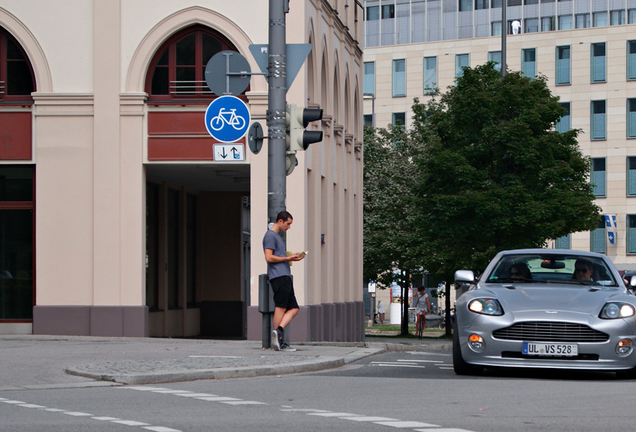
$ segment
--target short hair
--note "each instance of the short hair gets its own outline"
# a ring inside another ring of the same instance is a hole
[[[425,287],[419,284],[414,287],[417,291],[425,290]]]
[[[288,220],[288,219],[292,219],[293,221],[293,216],[288,212],[284,210],[280,212],[279,212],[276,218],[276,222],[277,222],[282,219],[284,222]]]
[[[589,261],[588,260],[579,258],[579,259],[576,260],[575,265],[576,266],[577,264],[581,266],[585,266],[587,268],[591,270],[595,269],[594,268],[593,264]]]

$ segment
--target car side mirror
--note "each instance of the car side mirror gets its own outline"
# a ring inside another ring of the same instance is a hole
[[[456,288],[462,286],[456,282],[465,282],[471,284],[475,283],[475,279],[473,271],[467,270],[459,270],[455,272],[455,278],[456,284],[455,283]]]
[[[631,277],[630,281],[629,286],[633,288],[636,287],[636,275],[635,275]]]

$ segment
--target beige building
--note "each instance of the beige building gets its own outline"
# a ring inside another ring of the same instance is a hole
[[[575,233],[550,242],[549,246],[606,253],[620,269],[636,269],[636,1],[630,0],[590,1],[507,0],[507,64],[509,69],[523,71],[527,76],[545,75],[552,93],[559,96],[568,113],[557,126],[558,130],[581,129],[579,144],[584,154],[591,156],[593,163],[591,180],[595,185],[596,202],[602,209],[603,215],[616,215],[615,243],[611,244],[602,219],[596,231]],[[442,91],[453,83],[462,66],[477,66],[491,60],[501,63],[501,0],[366,0],[365,5],[364,92],[364,122],[381,127],[400,121],[410,126],[412,99],[428,100],[427,88],[439,87]]]
[[[227,161],[206,129],[204,118],[207,107],[215,97],[205,84],[204,69],[211,56],[223,50],[237,51],[247,59],[253,72],[260,72],[248,46],[268,43],[268,1],[170,0],[1,0],[0,5],[0,266],[0,333],[174,337],[195,336],[261,339],[261,316],[257,310],[259,274],[266,273],[261,241],[267,227],[267,150],[252,155],[243,137],[233,144],[237,158]],[[294,226],[286,237],[289,250],[309,250],[308,258],[292,267],[301,312],[291,327],[292,340],[361,340],[364,336],[364,312],[362,300],[362,82],[362,5],[357,1],[293,0],[287,19],[287,43],[311,43],[312,51],[287,94],[288,103],[324,109],[322,123],[311,127],[324,131],[324,140],[298,155],[298,165],[287,179],[287,208],[294,216]],[[266,126],[267,84],[263,76],[253,76],[247,90],[239,96],[248,106],[252,119]]]

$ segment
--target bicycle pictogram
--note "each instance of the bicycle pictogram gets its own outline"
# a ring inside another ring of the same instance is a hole
[[[217,116],[213,117],[210,122],[210,126],[213,130],[218,131],[222,129],[226,124],[233,127],[236,130],[240,130],[244,128],[246,123],[245,118],[241,116],[236,114],[236,109],[231,109],[227,110],[221,107]]]

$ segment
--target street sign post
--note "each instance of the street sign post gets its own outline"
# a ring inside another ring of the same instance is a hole
[[[205,114],[205,126],[211,136],[217,140],[225,143],[234,142],[242,138],[246,133],[249,127],[250,121],[250,113],[246,104],[240,99],[234,96],[228,95],[217,97],[207,108]]]

